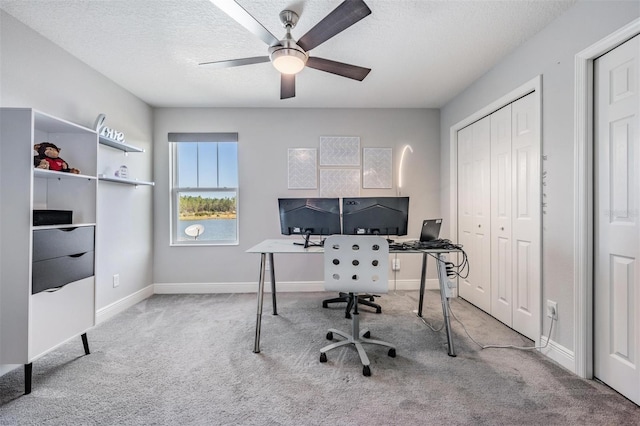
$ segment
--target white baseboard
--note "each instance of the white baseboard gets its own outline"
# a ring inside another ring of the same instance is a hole
[[[0,376],[2,376],[14,370],[23,366],[22,364],[0,364]]]
[[[541,336],[541,346],[545,346],[548,340],[548,345],[543,349],[540,350],[541,353],[559,364],[566,369],[574,373],[576,372],[576,365],[574,352],[551,340],[545,336]]]
[[[256,282],[237,282],[235,283],[158,283],[154,284],[154,294],[203,294],[226,293],[256,293],[258,287]],[[276,292],[286,292],[297,291],[304,292],[323,291],[323,282],[308,281],[310,282],[277,282]],[[271,292],[271,283],[265,282],[265,292]]]
[[[255,293],[257,290],[257,282],[250,282],[248,283],[157,283],[153,285],[154,289],[154,294],[203,294],[226,293]],[[323,282],[319,281],[308,281],[304,282],[277,282],[276,292],[319,292],[324,291]],[[390,281],[389,286],[390,290],[419,290],[419,280],[404,280]],[[438,283],[437,279],[428,279],[425,284],[425,289],[438,289]],[[265,293],[271,293],[271,286],[270,282],[265,282]]]
[[[96,311],[96,324],[99,324],[107,320],[140,302],[154,294],[154,285],[150,285],[107,306]]]
[[[389,290],[420,290],[420,279],[408,279],[406,280],[389,280]],[[425,282],[425,290],[434,290],[439,289],[439,283],[437,279],[427,279]]]

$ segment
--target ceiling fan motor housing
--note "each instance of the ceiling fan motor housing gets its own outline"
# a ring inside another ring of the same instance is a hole
[[[294,12],[290,10],[283,10],[280,14],[280,19],[286,31],[284,38],[280,41],[280,45],[273,46],[269,48],[269,57],[275,68],[282,73],[287,74],[295,74],[299,72],[304,68],[309,56],[302,48],[298,46],[289,31],[296,26],[299,16]]]
[[[291,29],[295,27],[299,19],[299,15],[293,11],[289,10],[284,10],[280,12],[279,17],[282,24],[285,29]]]

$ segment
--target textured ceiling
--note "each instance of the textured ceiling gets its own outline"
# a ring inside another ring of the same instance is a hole
[[[306,67],[296,78],[296,98],[280,100],[280,76],[269,62],[226,69],[213,69],[197,65],[201,62],[267,55],[267,46],[207,0],[0,0],[0,7],[13,16],[152,106],[281,107],[420,107],[437,108],[442,106],[512,51],[573,5],[576,0],[503,0],[497,1],[365,0],[372,14],[311,51],[314,56],[371,68],[371,72],[362,83]],[[284,9],[292,9],[301,16],[291,35],[297,40],[342,2],[339,0],[237,0],[240,4],[279,39],[285,34],[277,15]]]

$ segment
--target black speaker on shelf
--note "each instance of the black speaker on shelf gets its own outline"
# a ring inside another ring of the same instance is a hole
[[[33,226],[58,225],[72,224],[72,211],[66,210],[33,210]]]

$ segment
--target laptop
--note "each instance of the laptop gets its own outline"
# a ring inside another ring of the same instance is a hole
[[[428,219],[423,221],[420,237],[420,242],[429,242],[438,239],[442,222],[442,218],[438,219]]]

